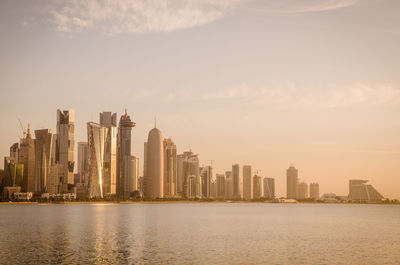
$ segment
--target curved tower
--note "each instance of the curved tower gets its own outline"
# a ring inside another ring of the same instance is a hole
[[[146,165],[145,188],[145,197],[151,199],[160,198],[164,197],[164,182],[163,178],[164,174],[164,163],[163,144],[163,140],[161,131],[155,127],[149,132],[147,144],[147,151],[146,158],[147,162]]]

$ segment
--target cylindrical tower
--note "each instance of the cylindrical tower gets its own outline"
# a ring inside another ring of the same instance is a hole
[[[162,134],[160,130],[154,127],[149,133],[148,137],[147,148],[147,165],[145,180],[145,197],[151,199],[160,198],[164,198],[164,182],[163,178],[164,172],[163,142]]]

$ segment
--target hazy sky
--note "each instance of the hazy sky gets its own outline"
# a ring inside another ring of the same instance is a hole
[[[232,163],[251,164],[262,176],[275,177],[279,197],[286,194],[286,169],[291,163],[298,167],[301,180],[320,183],[320,193],[334,192],[340,195],[348,195],[348,179],[353,178],[368,179],[385,197],[400,198],[400,0],[167,0],[161,1],[141,0],[11,1],[1,0],[0,5],[0,136],[0,156],[8,155],[9,148],[22,134],[17,118],[26,125],[29,120],[33,129],[50,128],[55,132],[57,108],[67,109],[72,108],[76,110],[76,141],[86,141],[86,121],[97,121],[100,111],[114,111],[121,115],[125,107],[137,125],[133,131],[133,153],[142,159],[144,142],[156,116],[158,126],[166,137],[171,137],[177,145],[179,153],[191,149],[199,155],[203,165],[213,159],[217,174],[231,169]]]

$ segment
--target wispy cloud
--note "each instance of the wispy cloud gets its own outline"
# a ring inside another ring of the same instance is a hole
[[[69,34],[90,29],[96,29],[108,35],[113,35],[121,33],[134,33],[167,32],[194,27],[210,23],[225,17],[228,13],[239,12],[244,8],[247,10],[254,10],[271,13],[279,13],[286,14],[329,11],[343,8],[358,4],[361,0],[262,0],[165,0],[161,1],[151,0],[73,0],[69,1],[61,1],[53,2],[48,9],[51,16],[50,20],[54,26],[56,31],[60,33]]]

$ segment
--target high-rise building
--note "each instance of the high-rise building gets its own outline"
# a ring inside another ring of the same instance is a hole
[[[199,176],[200,172],[198,155],[190,151],[181,154],[177,156],[177,178],[178,188],[177,186],[178,194],[184,197],[191,197],[191,194],[194,194],[195,192],[191,192],[189,186],[190,184],[188,179],[192,176]],[[195,182],[196,178],[194,178],[193,183]],[[194,184],[191,187],[195,188]],[[180,189],[182,193],[179,193]]]
[[[176,146],[170,137],[169,139],[164,139],[163,143],[164,155],[164,196],[167,197],[173,197],[177,195],[177,151]]]
[[[233,194],[233,198],[236,199],[241,199],[242,197],[242,185],[243,187],[242,177],[239,164],[236,164],[232,165],[232,176]]]
[[[82,183],[86,183],[87,177],[88,171],[89,173],[88,153],[88,143],[86,142],[78,142],[78,172],[79,178],[78,182],[82,184]]]
[[[232,171],[226,171],[225,174],[226,177],[225,182],[226,186],[225,187],[225,198],[230,199],[233,197],[233,184],[232,175]]]
[[[317,199],[319,199],[319,184],[317,183],[310,183],[309,187],[310,193],[310,198]]]
[[[63,181],[62,190],[66,194],[69,190],[69,184],[70,188],[74,183],[74,126],[75,114],[74,110],[63,110],[57,109],[57,134],[55,150],[55,162],[60,164],[64,166],[65,173]]]
[[[210,166],[204,166],[206,167],[202,167],[200,175],[201,177],[201,196],[204,198],[210,198],[211,196],[211,184],[213,177],[213,168]]]
[[[34,142],[35,150],[35,172],[34,191],[37,195],[43,193],[47,191],[47,176],[51,163],[53,139],[53,135],[50,131],[50,129],[42,129],[38,130],[35,130],[35,138]]]
[[[120,197],[130,197],[130,189],[129,184],[130,180],[130,176],[131,154],[132,156],[131,147],[131,133],[132,129],[136,124],[131,121],[130,117],[125,109],[125,114],[121,116],[119,125],[119,129],[117,139],[117,186],[117,195]]]
[[[138,190],[139,166],[139,158],[135,156],[131,156],[131,162],[130,171],[131,169],[129,187],[130,193],[131,193]]]
[[[87,182],[88,194],[90,198],[97,197],[103,198],[105,195],[105,190],[103,185],[104,167],[104,157],[105,149],[107,138],[107,134],[108,128],[99,124],[92,122],[87,122],[88,144],[88,162],[89,168],[87,176]]]
[[[223,174],[216,174],[216,198],[222,199],[225,198],[226,194],[226,190],[225,175]]]
[[[262,177],[257,175],[254,175],[253,178],[253,198],[256,199],[260,199],[262,196]]]
[[[308,187],[307,183],[303,182],[299,183],[298,186],[297,199],[304,199],[308,198]]]
[[[117,191],[117,114],[110,112],[101,112],[99,118],[101,126],[107,127],[107,133],[105,146],[104,157],[104,166],[103,173],[104,171],[103,181],[104,191],[106,195],[116,195]]]
[[[31,136],[30,125],[28,124],[27,134],[20,141],[19,159],[19,163],[24,164],[24,171],[23,182],[21,190],[23,192],[35,192],[35,145],[34,141]]]
[[[264,178],[263,181],[263,197],[269,199],[274,199],[275,197],[275,179],[273,178]]]
[[[287,170],[287,195],[286,197],[290,199],[297,199],[298,179],[298,171],[294,166],[290,166]]]
[[[155,127],[149,132],[147,144],[147,158],[146,167],[147,165],[145,180],[145,197],[151,199],[160,198],[164,198],[164,162],[163,141],[162,134],[160,130]]]
[[[358,202],[363,202],[380,201],[384,198],[372,185],[368,184],[365,184],[369,181],[367,180],[362,180],[352,179],[354,180],[349,180],[349,199]]]
[[[14,187],[21,186],[23,182],[23,177],[24,165],[16,162],[17,160],[13,157],[5,157],[4,160],[4,178],[1,184],[2,184],[3,187]]]
[[[243,168],[243,199],[245,200],[249,200],[253,199],[253,173],[252,166],[250,165],[244,165]]]
[[[16,163],[19,163],[19,148],[20,150],[19,145],[19,143],[14,143],[10,148],[10,157],[14,158]]]
[[[64,178],[65,180],[65,174],[66,172],[63,164],[54,164],[50,166],[49,171],[47,178],[47,191],[45,192],[52,194],[59,194],[63,192],[62,187],[63,183],[62,182]]]

